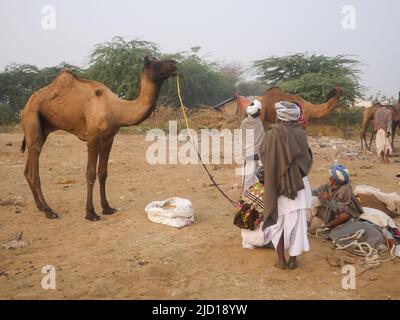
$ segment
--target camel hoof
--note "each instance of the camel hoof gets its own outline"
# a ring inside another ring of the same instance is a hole
[[[48,219],[56,219],[60,217],[53,211],[53,210],[49,208],[50,209],[44,209],[45,214]]]
[[[90,213],[89,213],[85,216],[85,220],[86,219],[90,221],[99,221],[100,219],[100,217],[94,212]]]
[[[103,210],[103,215],[112,215],[118,211],[117,209],[113,208],[106,208],[104,209]]]

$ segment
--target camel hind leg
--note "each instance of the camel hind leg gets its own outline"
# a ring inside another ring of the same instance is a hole
[[[45,212],[47,218],[54,219],[59,217],[48,205],[44,197],[42,192],[39,171],[39,159],[42,148],[47,136],[42,135],[42,130],[38,113],[33,113],[33,112],[24,116],[23,121],[24,132],[27,146],[28,148],[28,155],[25,170],[25,177],[31,189],[36,205],[38,209]]]
[[[36,203],[36,207],[41,211],[43,211],[43,207],[41,202],[39,199],[38,195],[34,186],[32,182],[31,184],[29,172],[29,163],[27,159],[26,163],[24,173],[26,179],[29,186],[35,202]],[[29,159],[29,154],[28,157]]]

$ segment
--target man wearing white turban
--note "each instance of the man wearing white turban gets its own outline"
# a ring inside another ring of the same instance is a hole
[[[391,139],[392,135],[391,136],[392,130],[392,112],[389,108],[389,105],[387,101],[382,101],[379,108],[376,112],[374,118],[374,130],[376,133],[376,148],[378,156],[381,157],[382,161],[389,164],[389,156],[392,152],[392,143]]]
[[[260,117],[261,109],[262,105],[260,101],[254,100],[252,104],[246,108],[247,117],[242,122],[240,127],[242,135],[242,149],[243,165],[242,169],[243,179],[243,193],[257,181],[256,172],[260,165],[259,156],[259,150],[264,137],[264,127]]]
[[[310,171],[313,160],[311,151],[309,147],[305,131],[299,123],[301,110],[296,104],[282,100],[275,105],[278,120],[267,133],[260,149],[260,156],[265,168],[264,217],[263,231],[264,230],[265,243],[272,242],[276,250],[278,258],[276,266],[282,269],[294,269],[298,267],[297,257],[303,252],[309,250],[309,243],[307,237],[307,210],[311,209],[311,189],[307,177]],[[288,250],[290,258],[286,263],[285,250]]]

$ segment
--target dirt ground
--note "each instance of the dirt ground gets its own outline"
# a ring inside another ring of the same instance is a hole
[[[31,242],[31,247],[10,250],[0,247],[0,299],[97,299],[152,299],[400,299],[399,261],[389,261],[356,277],[356,290],[344,290],[341,285],[342,279],[341,268],[328,262],[340,257],[354,263],[358,274],[366,268],[346,253],[333,250],[330,242],[311,238],[311,251],[300,256],[300,269],[292,271],[282,271],[275,268],[275,252],[270,249],[247,250],[242,248],[239,229],[233,225],[233,212],[229,203],[212,187],[200,165],[149,165],[145,158],[145,151],[150,142],[146,142],[144,136],[119,134],[116,138],[110,159],[108,186],[108,197],[111,205],[120,209],[114,216],[104,216],[96,223],[84,220],[86,189],[85,171],[86,151],[85,145],[72,135],[59,133],[50,136],[43,150],[40,167],[43,190],[49,204],[61,217],[57,220],[49,220],[37,210],[23,174],[25,157],[19,150],[22,133],[0,134],[0,244],[5,244],[23,230],[23,240]],[[377,162],[374,154],[366,154],[361,157],[339,159],[350,169],[354,184],[370,184],[388,192],[399,191],[399,185],[393,176],[400,171],[399,164],[384,165]],[[151,201],[167,199],[174,196],[191,199],[195,212],[195,224],[180,230],[150,222],[143,208]],[[327,180],[327,171],[336,156],[330,147],[314,147],[315,163],[309,179],[314,187]],[[239,199],[240,177],[235,175],[233,165],[210,166],[217,180],[233,199]],[[56,266],[56,290],[43,290],[41,269],[46,265]],[[98,188],[96,183],[95,204],[97,212],[101,212]]]

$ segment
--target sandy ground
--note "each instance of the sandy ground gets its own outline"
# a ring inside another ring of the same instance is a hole
[[[111,205],[120,209],[116,215],[103,217],[101,221],[93,223],[84,219],[86,188],[85,174],[86,160],[85,144],[68,134],[54,134],[49,137],[41,156],[41,173],[43,190],[49,204],[60,215],[60,219],[51,221],[37,210],[23,175],[25,156],[19,152],[22,134],[0,134],[0,244],[6,243],[23,230],[23,240],[32,242],[30,247],[12,250],[0,247],[0,299],[70,299],[87,298],[172,299],[394,299],[400,299],[399,262],[391,261],[357,276],[356,290],[344,290],[341,285],[342,277],[341,268],[331,265],[326,259],[342,258],[353,263],[358,273],[366,269],[357,261],[343,252],[333,250],[330,243],[319,239],[310,239],[311,251],[301,256],[299,270],[283,271],[274,268],[275,254],[271,249],[242,250],[239,229],[233,225],[232,207],[210,184],[200,165],[166,165],[150,166],[145,159],[145,150],[149,143],[140,135],[118,135],[115,140],[109,168],[108,195]],[[194,225],[179,230],[150,222],[143,208],[151,201],[165,199],[174,196],[189,198],[193,203],[196,215]],[[351,171],[355,184],[371,184],[388,192],[399,191],[398,181],[393,178],[399,170],[399,164],[385,165],[375,162],[375,155],[367,154],[361,159],[356,157],[341,160]],[[327,170],[336,156],[331,148],[314,147],[316,162],[310,177],[312,185],[316,186],[327,178]],[[234,166],[211,167],[216,178],[232,198],[238,199],[240,191],[233,186],[240,183],[240,178],[234,175]],[[46,265],[56,266],[56,290],[45,290],[41,288],[42,268]],[[97,185],[95,194],[97,213],[101,212]]]

